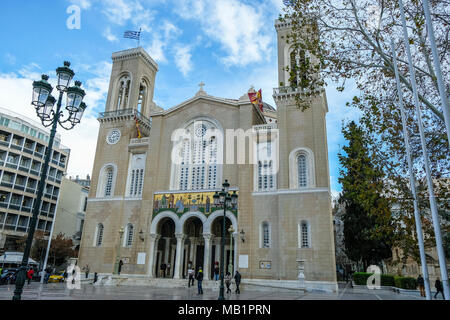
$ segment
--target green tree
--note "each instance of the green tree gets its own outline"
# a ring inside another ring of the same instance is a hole
[[[345,206],[345,212],[343,216],[344,228],[344,241],[346,254],[352,261],[361,261],[363,266],[364,270],[371,264],[379,264],[382,260],[391,257],[391,248],[394,238],[394,227],[390,208],[391,204],[389,198],[384,196],[385,184],[383,171],[381,170],[377,156],[371,153],[368,144],[370,139],[358,125],[353,121],[342,127],[343,134],[349,145],[342,148],[345,154],[339,153],[339,160],[341,165],[339,181],[342,185],[342,192],[339,202]]]

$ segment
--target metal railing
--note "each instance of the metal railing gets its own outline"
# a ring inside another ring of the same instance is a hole
[[[100,112],[99,115],[99,119],[110,118],[121,116],[135,116],[139,118],[150,126],[151,126],[151,119],[145,117],[142,113],[135,109],[130,108],[128,109],[123,109],[112,111],[104,112]]]

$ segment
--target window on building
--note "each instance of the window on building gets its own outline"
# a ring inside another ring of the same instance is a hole
[[[112,167],[108,167],[106,171],[106,177],[105,192],[105,196],[111,196],[112,192],[113,173],[113,169]]]
[[[302,221],[300,224],[300,247],[303,248],[309,248],[311,247],[310,240],[310,230],[309,223],[305,221]]]
[[[263,222],[262,225],[262,238],[263,236],[262,247],[265,248],[269,248],[270,246],[270,232],[269,223],[267,222]]]
[[[298,172],[298,186],[301,187],[307,187],[307,167],[306,156],[303,154],[299,154],[297,158]]]
[[[222,152],[222,144],[219,140],[219,131],[215,124],[206,120],[202,120],[193,122],[185,128],[187,135],[181,138],[176,142],[174,147],[179,151],[177,153],[180,157],[180,163],[173,163],[172,174],[174,177],[174,183],[171,188],[179,190],[199,190],[214,189],[218,187],[217,183],[220,179],[219,175],[221,175],[219,162]]]
[[[128,195],[131,197],[138,197],[142,195],[145,169],[146,154],[132,154],[129,169],[129,190]]]
[[[128,99],[129,97],[131,80],[129,76],[125,75],[120,78],[118,84],[118,92],[117,105],[117,109],[126,109],[128,106]]]
[[[126,233],[125,246],[130,247],[132,246],[133,238],[134,228],[132,224],[128,224],[127,227]]]
[[[258,187],[258,191],[267,191],[272,190],[276,188],[276,183],[275,179],[276,175],[273,163],[275,162],[272,158],[272,142],[265,142],[263,143],[258,143],[257,148],[257,155],[258,159],[257,166],[258,166],[257,171],[258,179],[257,183]]]
[[[99,223],[97,227],[97,231],[96,246],[101,246],[102,244],[103,238],[103,234],[104,228],[103,224]]]
[[[143,79],[140,84],[138,100],[137,106],[137,110],[138,112],[142,112],[143,110],[143,108],[146,102],[147,88],[148,87],[145,81]]]

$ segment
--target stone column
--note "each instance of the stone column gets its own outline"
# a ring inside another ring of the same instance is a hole
[[[182,234],[176,234],[177,243],[176,250],[176,257],[174,266],[174,277],[175,279],[179,279],[181,278],[182,268],[182,261],[184,244],[186,237],[186,235]]]
[[[233,272],[234,274],[237,269],[237,254],[238,244],[236,240],[237,239],[239,239],[238,235],[236,232],[232,234],[233,238],[233,248],[234,252],[233,256]]]
[[[154,278],[156,276],[155,273],[155,264],[158,244],[158,240],[162,237],[158,234],[150,234],[150,239],[149,237],[150,243],[149,250],[148,265],[148,269],[147,273],[150,277]]]
[[[215,261],[213,262],[219,262],[220,265],[220,259],[221,243],[221,238],[217,238],[215,239],[216,241],[215,258]]]
[[[192,266],[194,266],[194,251],[195,241],[196,243],[195,238],[191,238],[190,241],[189,258],[188,260],[192,261]]]
[[[211,253],[211,240],[215,237],[211,234],[203,234],[204,240],[205,240],[204,253],[204,265],[203,272],[204,280],[210,280],[210,273]]]
[[[168,262],[169,264],[169,260],[170,244],[170,238],[166,237],[164,238],[165,240],[165,246],[164,257],[163,262],[167,264]]]

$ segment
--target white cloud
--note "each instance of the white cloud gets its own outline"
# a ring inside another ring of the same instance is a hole
[[[111,32],[111,28],[107,26],[102,35],[109,41],[112,42],[116,42],[118,41],[118,37]]]
[[[146,46],[146,50],[151,56],[154,59],[158,62],[164,63],[168,61],[165,55],[165,52],[168,46],[177,38],[182,34],[181,30],[169,21],[164,21],[158,28],[155,32],[152,40],[150,45]]]
[[[91,1],[89,0],[69,0],[69,2],[80,7],[82,9],[89,9],[91,6]]]
[[[188,46],[180,46],[182,45],[175,47],[175,55],[174,59],[177,66],[185,77],[186,77],[188,73],[192,70],[192,63],[191,58],[192,56],[190,52],[191,48]]]
[[[199,0],[183,0],[178,2],[176,11],[179,16],[185,19],[196,20],[200,23],[203,31],[207,36],[221,44],[222,49],[226,52],[226,56],[221,59],[224,64],[229,66],[234,65],[242,66],[253,62],[268,61],[271,49],[270,43],[273,32],[272,21],[273,5],[271,5],[271,11],[267,12],[267,6],[252,6],[241,2],[237,0],[219,0],[215,1]]]

